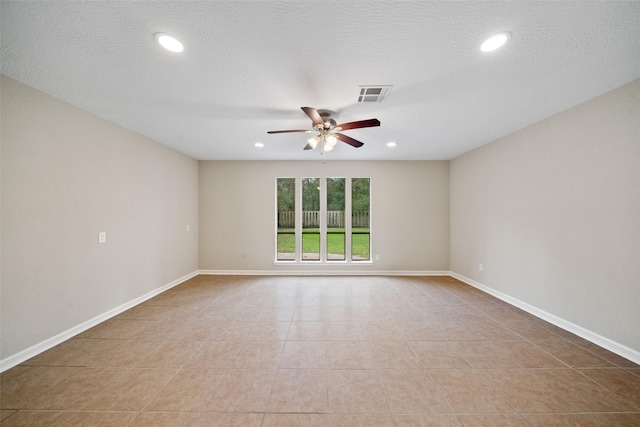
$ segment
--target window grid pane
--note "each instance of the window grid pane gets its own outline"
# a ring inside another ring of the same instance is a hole
[[[277,189],[277,261],[295,261],[295,178],[277,178]]]
[[[345,244],[346,240],[344,231],[327,231],[327,260],[331,261],[332,260],[334,261],[339,260],[344,261],[346,256],[345,251]]]
[[[352,234],[351,238],[352,256],[352,261],[367,261],[371,260],[370,249],[370,178],[352,178]]]
[[[320,261],[320,234],[319,230],[311,229],[307,229],[302,232],[303,261]]]
[[[326,183],[326,210],[325,214],[327,231],[327,246],[326,250],[327,254],[327,261],[344,261],[346,257],[345,213],[345,178],[327,178]]]
[[[302,261],[320,261],[320,178],[302,178]]]

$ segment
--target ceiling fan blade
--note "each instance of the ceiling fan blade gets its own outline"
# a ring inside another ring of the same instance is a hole
[[[334,133],[337,138],[337,139],[350,145],[356,148],[358,148],[364,145],[363,143],[355,139],[343,134],[339,133]]]
[[[288,133],[296,133],[298,132],[303,133],[301,132],[310,133],[314,131],[309,130],[280,130],[278,131],[270,131],[266,132],[269,134]]]
[[[380,126],[380,121],[376,118],[372,119],[350,122],[336,125],[337,128],[340,128],[341,131],[352,129]]]
[[[321,128],[324,124],[324,122],[320,115],[316,109],[311,107],[301,107],[301,108],[307,115],[312,121],[314,125],[321,126]]]
[[[313,145],[312,147],[308,142],[305,147],[304,146],[303,150],[310,150],[314,149]]]

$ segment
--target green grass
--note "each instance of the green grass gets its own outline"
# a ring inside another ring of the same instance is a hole
[[[352,237],[352,254],[354,258],[370,259],[370,249],[369,234],[354,234]],[[319,229],[303,229],[303,253],[319,253]],[[328,234],[327,238],[328,252],[331,254],[344,255],[345,251],[344,234]],[[295,235],[291,234],[278,235],[278,252],[291,253],[295,252]],[[353,228],[352,232],[369,232],[369,228]],[[327,232],[344,232],[344,228],[329,228]],[[292,229],[281,229],[278,231],[295,231]]]

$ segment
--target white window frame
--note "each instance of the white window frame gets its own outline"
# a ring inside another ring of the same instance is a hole
[[[374,263],[373,256],[373,245],[372,184],[371,177],[351,176],[332,176],[328,177],[310,176],[300,176],[296,177],[286,176],[275,177],[275,198],[274,265],[311,265],[315,266],[322,265],[370,265]],[[327,186],[327,178],[345,178],[345,260],[327,260],[327,200],[326,196]],[[302,260],[302,179],[315,178],[319,179],[320,185],[320,260]],[[295,197],[294,201],[295,211],[295,260],[278,260],[278,225],[277,180],[283,178],[295,178]],[[369,178],[369,260],[352,260],[352,182],[353,178]]]

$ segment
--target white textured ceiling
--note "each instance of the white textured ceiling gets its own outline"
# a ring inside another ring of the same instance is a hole
[[[120,125],[140,133],[198,159],[318,159],[318,151],[303,151],[306,134],[266,135],[268,130],[311,128],[311,122],[299,108],[305,105],[339,112],[338,122],[378,118],[382,127],[346,131],[366,144],[359,150],[340,143],[328,159],[449,159],[640,77],[640,2],[610,1],[455,2],[399,1],[85,1],[1,1],[1,66],[2,73]],[[384,103],[356,104],[359,85],[394,85]],[[512,41],[501,50],[485,55],[478,50],[483,38],[501,31],[512,32]],[[163,51],[152,38],[157,31],[175,34],[186,46],[182,54]],[[399,144],[391,150],[384,145],[390,140]],[[260,150],[253,146],[258,140],[266,145]]]

